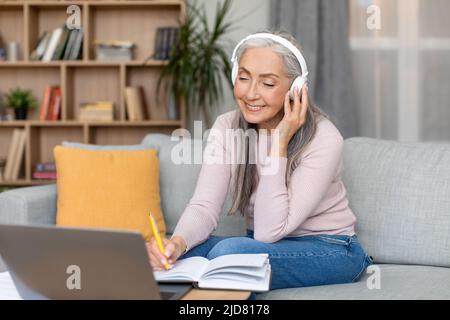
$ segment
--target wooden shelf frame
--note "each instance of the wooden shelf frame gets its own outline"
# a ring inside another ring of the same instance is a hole
[[[167,119],[167,105],[157,105],[154,93],[159,72],[168,61],[147,59],[153,51],[154,39],[158,27],[178,26],[178,22],[184,20],[186,9],[184,0],[164,0],[137,1],[127,0],[105,1],[101,0],[81,1],[52,0],[46,1],[23,1],[0,0],[0,33],[5,43],[15,41],[19,43],[21,59],[14,62],[0,61],[0,95],[15,87],[31,89],[38,102],[38,108],[29,113],[28,120],[18,121],[0,121],[0,158],[6,158],[13,131],[18,128],[26,130],[27,138],[25,157],[18,181],[0,181],[0,186],[26,186],[52,183],[56,181],[31,180],[33,167],[40,162],[53,162],[53,148],[65,140],[93,144],[119,145],[124,144],[138,144],[146,134],[153,132],[170,134],[173,130],[186,127],[186,106],[183,100],[178,107],[179,118],[175,120]],[[44,62],[30,60],[30,56],[43,32],[62,26],[67,16],[66,8],[73,3],[81,8],[81,22],[84,29],[83,50],[82,59]],[[137,44],[134,59],[130,61],[96,61],[93,40],[98,39],[132,40]],[[143,86],[149,108],[151,120],[131,122],[127,120],[124,92],[125,86]],[[113,122],[81,122],[77,120],[79,104],[83,102],[93,102],[100,100],[113,100],[115,105]],[[62,93],[61,119],[57,121],[39,121],[39,109],[46,85],[60,85]]]

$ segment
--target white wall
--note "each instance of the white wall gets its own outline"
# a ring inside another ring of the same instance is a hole
[[[230,58],[235,45],[243,38],[249,34],[268,27],[269,23],[270,0],[234,0],[233,4],[231,8],[228,21],[236,20],[235,29],[228,34],[227,38],[231,40],[232,46],[226,49]],[[223,85],[224,101],[218,105],[213,107],[211,113],[212,119],[211,123],[219,114],[232,110],[236,107],[232,91],[223,78]],[[196,3],[200,5],[204,5],[208,15],[208,19],[211,29],[213,24],[217,5],[223,3],[223,1],[213,0],[200,0],[196,1],[188,0],[188,4]],[[190,115],[189,128],[192,134],[192,120],[200,120],[200,115]]]

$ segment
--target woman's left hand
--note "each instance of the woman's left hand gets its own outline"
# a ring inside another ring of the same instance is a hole
[[[284,117],[276,127],[279,131],[279,135],[281,142],[287,145],[290,140],[295,133],[303,126],[306,120],[307,110],[309,108],[308,89],[305,83],[301,92],[301,98],[298,91],[299,90],[294,90],[294,94],[293,107],[291,105],[289,94],[287,91],[284,102]]]

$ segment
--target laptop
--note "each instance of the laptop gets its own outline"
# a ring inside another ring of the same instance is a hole
[[[142,235],[138,232],[71,228],[66,228],[51,226],[8,225],[0,224],[0,255],[6,264],[19,293],[23,299],[139,299],[176,300],[181,298],[192,288],[192,284],[159,284],[155,281]]]

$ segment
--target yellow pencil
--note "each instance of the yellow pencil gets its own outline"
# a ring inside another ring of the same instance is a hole
[[[152,230],[152,231],[156,240],[158,247],[161,253],[164,255],[165,251],[165,249],[161,239],[159,233],[156,222],[155,222],[154,218],[151,213],[149,213]],[[165,267],[166,271],[167,270],[169,269],[169,265],[166,258]]]

